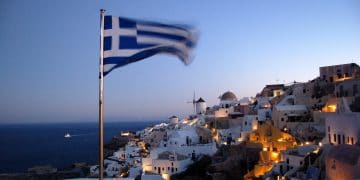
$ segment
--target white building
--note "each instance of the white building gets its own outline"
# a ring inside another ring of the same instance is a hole
[[[182,128],[175,130],[171,130],[167,132],[168,135],[166,145],[171,146],[187,146],[199,143],[199,137],[196,132],[195,127],[191,126],[186,126]]]
[[[337,104],[335,113],[327,113],[325,118],[326,137],[324,140],[325,143],[338,144],[350,144],[352,145],[360,142],[360,112],[351,112],[348,104],[345,98],[339,98]]]
[[[247,140],[250,133],[255,130],[258,129],[258,119],[257,121],[258,116],[256,115],[246,115],[243,117],[241,117],[237,120],[241,123],[240,124],[236,126],[231,126],[230,128],[226,129],[218,129],[217,131],[218,135],[218,144],[228,144],[230,140],[234,143],[237,144]]]
[[[280,129],[288,128],[289,129],[294,130],[299,124],[299,122],[301,122],[305,121],[305,117],[309,113],[306,106],[304,105],[290,105],[280,106],[276,105],[274,109],[272,116],[273,118],[274,126]]]
[[[257,97],[256,99],[257,103],[256,107],[255,107],[257,111],[258,119],[260,121],[264,121],[271,118],[272,111],[271,109],[270,98],[268,97]]]
[[[179,120],[177,116],[172,116],[168,119],[170,120],[170,124],[174,125],[177,124],[178,124]]]
[[[230,106],[226,108],[218,108],[218,109],[214,111],[214,116],[215,118],[228,117],[230,113],[233,113],[234,111],[234,107],[232,106]]]
[[[307,105],[300,104],[296,104],[296,98],[294,95],[291,95],[287,96],[282,100],[274,107],[272,115],[272,119],[274,123],[274,126],[280,129],[288,128],[288,129],[292,130],[296,130],[299,128],[303,128],[302,125],[303,122],[308,122],[312,120],[310,119],[309,118],[309,112],[306,106]]]
[[[318,151],[318,147],[317,145],[313,145],[309,144],[311,145],[298,146],[297,148],[284,151],[281,152],[280,155],[281,162],[278,163],[274,165],[273,170],[275,173],[280,174],[287,176],[291,176],[293,172],[294,173],[307,162],[305,162],[305,158],[310,153]]]
[[[140,156],[139,153],[141,149],[142,148],[138,147],[136,143],[131,141],[127,144],[126,144],[124,148],[120,148],[118,151],[114,152],[113,156],[114,156],[119,160],[125,160],[131,158],[138,157]]]
[[[161,175],[164,179],[170,179],[171,175],[179,173],[185,171],[188,165],[189,165],[193,162],[192,161],[189,157],[179,154],[175,152],[166,151],[159,153],[152,151],[149,158],[143,158],[142,166],[144,174],[149,172],[154,173]]]

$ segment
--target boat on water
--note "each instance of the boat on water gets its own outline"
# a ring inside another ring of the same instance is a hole
[[[70,138],[72,136],[68,133],[67,132],[64,136],[64,138]]]

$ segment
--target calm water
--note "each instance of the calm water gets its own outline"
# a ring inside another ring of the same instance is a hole
[[[59,168],[67,167],[75,162],[83,162],[96,163],[98,158],[98,123],[64,123],[62,124],[35,124],[13,125],[0,125],[0,173],[24,172],[30,167],[37,165],[52,165]],[[151,121],[147,122],[127,122],[105,123],[105,142],[109,142],[113,136],[124,130],[131,130],[136,131],[158,122]],[[63,135],[68,131],[73,137],[65,139]]]

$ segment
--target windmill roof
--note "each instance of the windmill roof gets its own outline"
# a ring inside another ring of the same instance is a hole
[[[197,103],[201,102],[205,102],[201,97],[196,101]]]

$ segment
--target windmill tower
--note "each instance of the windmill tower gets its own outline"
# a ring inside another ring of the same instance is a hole
[[[196,102],[196,106],[195,110],[196,108],[196,113],[197,115],[201,114],[205,114],[206,112],[206,103],[202,98],[201,96]]]

